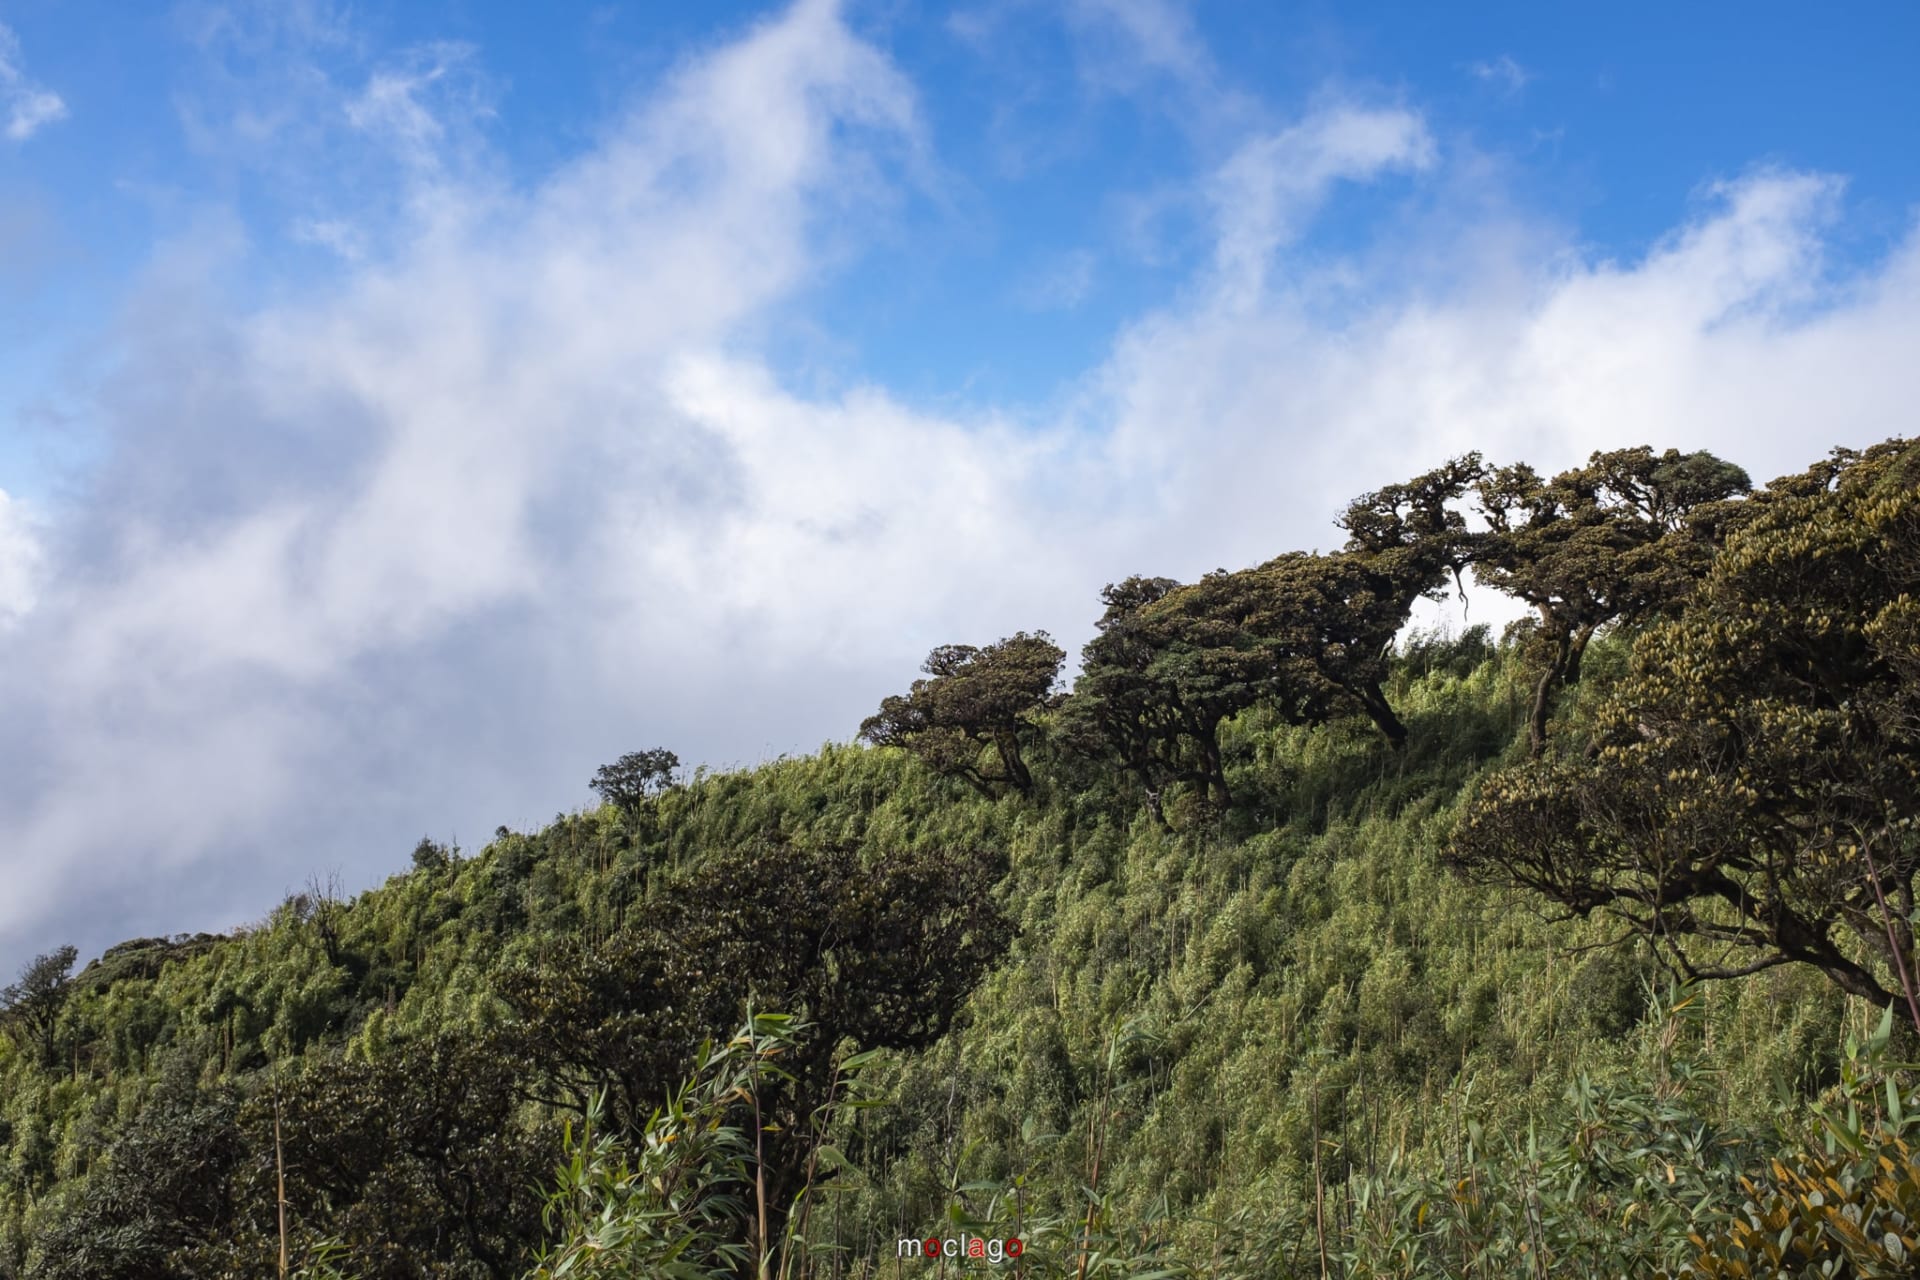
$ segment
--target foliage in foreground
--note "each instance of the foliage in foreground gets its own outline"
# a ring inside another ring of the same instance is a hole
[[[1033,1198],[1031,1166],[1003,1181],[956,1185],[935,1239],[975,1243],[974,1254],[1033,1280],[1259,1280],[1339,1276],[1349,1280],[1451,1280],[1510,1277],[1673,1280],[1912,1276],[1920,1221],[1920,1166],[1912,1147],[1920,1099],[1891,1053],[1891,1011],[1867,1038],[1849,1037],[1841,1082],[1811,1118],[1784,1107],[1769,1126],[1724,1126],[1703,1115],[1712,1073],[1693,1057],[1704,1006],[1698,990],[1671,986],[1645,1039],[1653,1077],[1606,1088],[1583,1076],[1525,1135],[1486,1133],[1460,1098],[1458,1143],[1430,1158],[1402,1149],[1330,1186],[1319,1169],[1311,1206],[1240,1212],[1194,1237],[1164,1212],[1123,1216],[1095,1160],[1074,1204],[1050,1208]],[[760,1182],[751,1103],[807,1028],[778,1015],[756,1015],[728,1044],[704,1048],[697,1073],[652,1117],[638,1146],[608,1134],[572,1139],[547,1214],[559,1237],[527,1280],[672,1276],[677,1280],[879,1274],[880,1258],[853,1259],[794,1228],[761,1250],[749,1249]],[[817,1160],[788,1222],[806,1223],[822,1198],[847,1192],[834,1176],[850,1169],[821,1122],[810,1131]],[[1132,1023],[1115,1029],[1105,1044],[1108,1076],[1143,1033]],[[1068,1139],[1027,1129],[1021,1139],[1031,1151],[1052,1148]],[[1107,1137],[1096,1111],[1093,1150]]]

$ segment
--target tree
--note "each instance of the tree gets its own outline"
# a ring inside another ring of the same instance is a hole
[[[442,871],[452,866],[458,855],[458,850],[424,835],[417,843],[411,855],[411,864],[416,871],[425,872]]]
[[[1182,780],[1202,787],[1222,806],[1232,801],[1218,739],[1220,724],[1254,705],[1267,706],[1288,723],[1317,725],[1352,711],[1365,713],[1397,749],[1408,733],[1382,692],[1393,642],[1418,598],[1434,593],[1471,561],[1477,543],[1457,505],[1483,471],[1478,455],[1470,454],[1400,484],[1389,485],[1353,500],[1340,522],[1350,535],[1347,549],[1331,555],[1289,553],[1247,571],[1217,571],[1187,586],[1162,578],[1133,578],[1107,589],[1100,633],[1083,651],[1082,673],[1063,716],[1069,740],[1113,755],[1142,781],[1156,817],[1163,787]]]
[[[1216,733],[1221,722],[1260,699],[1268,660],[1235,625],[1228,610],[1209,608],[1210,592],[1229,576],[1223,573],[1205,579],[1198,592],[1167,578],[1131,577],[1102,591],[1107,608],[1097,623],[1098,633],[1082,650],[1082,670],[1062,710],[1062,737],[1084,754],[1109,756],[1140,779],[1155,818],[1165,823],[1160,795],[1172,782],[1193,782],[1225,805],[1231,801]]]
[[[378,1054],[362,1056],[340,1051],[310,1057],[296,1070],[270,1084],[261,1080],[237,1114],[250,1156],[236,1171],[233,1202],[256,1242],[274,1237],[277,1198],[276,1124],[284,1153],[286,1195],[300,1236],[337,1241],[350,1273],[363,1280],[405,1280],[444,1275],[514,1275],[541,1238],[539,1196],[529,1184],[529,1173],[551,1166],[558,1134],[525,1122],[513,1055],[484,1036],[446,1031],[397,1042]]]
[[[0,990],[0,1019],[21,1045],[37,1048],[43,1065],[55,1060],[56,1036],[59,1016],[70,992],[72,970],[77,957],[77,949],[71,945],[63,945],[30,961],[22,970],[18,981]]]
[[[518,962],[495,974],[495,987],[515,1015],[506,1035],[519,1058],[530,1068],[528,1090],[539,1103],[584,1113],[590,1099],[604,1093],[614,1121],[629,1132],[642,1121],[712,1024],[725,1024],[736,994],[711,981],[702,961],[674,949],[651,920],[592,946],[578,935],[563,935],[545,947],[537,962]]]
[[[1594,635],[1609,625],[1633,626],[1672,608],[1706,570],[1726,525],[1737,521],[1728,501],[1751,488],[1745,471],[1706,452],[1657,454],[1643,447],[1593,454],[1586,465],[1544,480],[1526,463],[1493,469],[1478,479],[1479,506],[1491,527],[1472,557],[1477,579],[1534,607],[1545,655],[1529,718],[1530,748],[1536,756],[1544,749],[1554,691],[1578,681],[1583,654]]]
[[[1244,638],[1241,645],[1265,656],[1264,698],[1291,724],[1318,724],[1350,710],[1365,713],[1396,749],[1405,743],[1407,731],[1382,692],[1393,644],[1418,599],[1436,594],[1474,558],[1477,542],[1457,504],[1484,471],[1478,454],[1468,454],[1412,479],[1364,494],[1352,501],[1338,523],[1350,534],[1346,549],[1329,555],[1290,553],[1238,574],[1215,576],[1197,590],[1214,614],[1228,616]]]
[[[675,775],[680,765],[677,755],[670,750],[656,748],[623,755],[613,763],[599,767],[589,785],[605,802],[630,813],[636,810],[642,803],[675,785]]]
[[[31,1274],[55,1280],[236,1280],[276,1274],[283,1192],[294,1256],[310,1261],[329,1253],[359,1280],[424,1280],[425,1276],[514,1276],[541,1239],[540,1203],[529,1178],[557,1154],[557,1136],[526,1124],[510,1060],[479,1036],[442,1033],[400,1042],[371,1057],[336,1051],[312,1057],[288,1073],[256,1074],[242,1086],[198,1084],[199,1064],[185,1057],[173,1058],[146,1106],[39,1238]],[[332,1274],[315,1268],[295,1275]]]
[[[341,873],[334,868],[323,874],[316,872],[309,875],[304,891],[307,907],[307,918],[322,943],[329,965],[337,965],[341,962],[342,938],[347,906]]]
[[[80,1195],[62,1208],[42,1230],[28,1262],[29,1274],[49,1280],[183,1280],[209,1274],[183,1264],[176,1252],[229,1232],[236,1212],[230,1186],[235,1171],[246,1155],[245,1143],[235,1121],[238,1099],[230,1087],[203,1088],[192,1079],[192,1063],[176,1058],[162,1074],[142,1111],[113,1143],[107,1158],[86,1178]]]
[[[1289,554],[1249,571],[1243,576],[1247,629],[1267,647],[1275,666],[1274,686],[1285,694],[1277,703],[1290,723],[1318,725],[1339,714],[1355,711],[1367,714],[1394,748],[1402,747],[1408,734],[1383,691],[1394,640],[1410,615],[1413,601],[1436,585],[1435,577],[1393,572],[1360,554],[1345,552],[1328,555]]]
[[[1025,794],[1034,783],[1023,752],[1037,734],[1035,715],[1044,708],[1065,655],[1045,632],[1020,633],[988,646],[950,645],[935,648],[921,667],[927,678],[915,681],[906,696],[887,696],[878,713],[862,723],[859,736],[875,744],[904,748],[939,773],[960,778],[991,799],[1002,786]]]
[[[849,1051],[925,1048],[945,1032],[970,992],[1009,944],[1013,927],[992,892],[1005,861],[966,852],[906,851],[865,858],[850,849],[776,845],[727,850],[677,879],[650,901],[644,923],[595,948],[564,942],[541,964],[515,966],[499,975],[498,988],[516,1014],[515,1041],[559,1103],[581,1110],[602,1091],[617,1123],[634,1136],[705,1039],[730,1032],[748,1006],[785,1009],[814,1028],[784,1061],[782,1082],[760,1097],[769,1127],[763,1161],[770,1200],[783,1211],[806,1180],[804,1136],[834,1095],[836,1072]]]
[[[1762,495],[1679,614],[1648,628],[1635,642],[1629,676],[1601,703],[1586,751],[1549,753],[1489,779],[1466,811],[1447,858],[1467,875],[1535,890],[1576,915],[1604,912],[1623,921],[1688,977],[1732,977],[1788,963],[1813,964],[1846,991],[1883,1005],[1900,993],[1920,1031],[1920,1004],[1913,1000],[1913,920],[1920,863],[1920,535],[1920,448],[1891,441],[1825,469],[1824,478],[1792,477]]]
[[[1469,530],[1459,503],[1488,474],[1480,454],[1468,453],[1407,481],[1385,486],[1355,498],[1336,523],[1349,534],[1346,551],[1363,559],[1375,572],[1413,589],[1410,601],[1439,587],[1446,575],[1456,576],[1477,557],[1483,538]]]

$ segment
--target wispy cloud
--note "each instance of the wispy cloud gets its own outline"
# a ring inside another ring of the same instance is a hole
[[[0,109],[5,116],[4,134],[12,142],[23,142],[47,125],[67,117],[68,108],[60,96],[29,79],[25,74],[19,41],[10,28],[0,23]]]
[[[365,237],[354,224],[344,219],[303,217],[295,221],[289,230],[290,237],[297,243],[323,248],[349,262],[357,262],[366,255]]]
[[[1086,111],[1123,97],[1213,146],[1228,132],[1262,118],[1261,105],[1226,75],[1197,28],[1190,0],[1069,0],[1065,3],[1037,4],[1030,0],[983,0],[957,9],[946,19],[945,28],[981,58],[983,71],[993,78],[995,91],[992,109],[1011,170],[1025,170],[1031,157],[1071,148],[1073,138],[1086,128]],[[1061,94],[1057,66],[1036,57],[1034,50],[1052,46],[1065,36],[1074,72],[1069,93]]]
[[[1423,120],[1412,111],[1344,105],[1320,111],[1285,129],[1252,138],[1238,148],[1209,184],[1217,225],[1215,264],[1221,287],[1240,297],[1250,297],[1262,291],[1274,253],[1298,235],[1304,222],[1337,182],[1367,180],[1385,171],[1425,169],[1434,162],[1434,145]]]
[[[1265,115],[1259,103],[1225,74],[1195,26],[1189,0],[1074,0],[1065,8],[1082,79],[1099,93],[1132,95],[1148,108],[1167,112],[1178,126],[1197,136],[1218,136],[1237,128],[1252,127]]]
[[[1014,299],[1019,306],[1036,311],[1070,310],[1084,301],[1093,287],[1097,263],[1096,255],[1089,250],[1079,249],[1060,254],[1046,261],[1015,289]]]
[[[39,594],[39,579],[43,558],[42,547],[38,536],[18,501],[0,490],[0,632],[9,631],[32,611]]]
[[[434,166],[444,149],[448,132],[445,111],[433,99],[457,98],[457,115],[463,123],[493,114],[484,90],[471,72],[476,50],[460,42],[435,42],[415,48],[401,64],[375,70],[363,88],[345,104],[346,119],[356,130],[385,142],[416,166]]]
[[[1142,74],[1165,74],[1195,90],[1218,89],[1218,71],[1209,50],[1199,37],[1187,8],[1176,0],[1073,0],[1071,8],[1076,23],[1084,29],[1098,31],[1105,37],[1101,58],[1085,65],[1093,75],[1129,83]]]
[[[330,0],[185,0],[175,12],[175,26],[192,52],[171,101],[196,166],[217,175],[217,187],[271,207],[291,240],[361,255],[396,249],[417,218],[457,185],[478,189],[489,180],[486,136],[498,87],[484,74],[474,48],[456,41],[428,41],[392,50],[373,47],[354,26],[351,10]]]
[[[1476,61],[1468,64],[1466,71],[1476,79],[1493,86],[1508,96],[1517,95],[1536,77],[1508,54],[1502,54],[1494,58]]]

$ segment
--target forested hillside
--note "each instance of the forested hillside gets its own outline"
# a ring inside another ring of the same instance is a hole
[[[466,851],[422,840],[402,874],[352,897],[322,874],[243,931],[129,941],[80,967],[70,951],[40,958],[7,989],[0,1052],[0,1277],[885,1276],[995,1269],[1039,1276],[1908,1276],[1920,1237],[1920,1161],[1909,1149],[1914,1079],[1897,1064],[1920,1043],[1913,963],[1920,806],[1920,450],[1894,441],[1755,489],[1736,465],[1707,455],[1623,449],[1555,477],[1471,457],[1355,500],[1336,553],[1293,554],[1186,584],[1144,576],[1106,587],[1098,632],[1063,690],[1064,653],[1040,632],[942,649],[846,743],[742,772],[680,774],[668,750],[636,751],[593,780],[604,804]],[[1406,635],[1414,603],[1471,576],[1528,603],[1533,618],[1504,634]],[[979,1241],[986,1258],[900,1256],[932,1240]]]

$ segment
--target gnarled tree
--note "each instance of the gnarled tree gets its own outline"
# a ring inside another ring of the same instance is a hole
[[[1289,554],[1240,574],[1240,588],[1247,605],[1247,628],[1264,647],[1274,665],[1271,700],[1292,723],[1320,724],[1337,715],[1359,711],[1370,718],[1395,749],[1404,744],[1408,732],[1383,693],[1394,639],[1409,617],[1413,601],[1428,590],[1427,579],[1398,575],[1362,555],[1342,552],[1329,555]]]
[[[1544,749],[1554,692],[1578,681],[1583,654],[1594,635],[1609,625],[1633,626],[1675,606],[1706,570],[1725,524],[1734,518],[1727,501],[1750,488],[1745,471],[1706,452],[1656,454],[1645,446],[1593,454],[1587,464],[1544,480],[1526,463],[1493,469],[1478,481],[1479,502],[1490,528],[1473,557],[1477,579],[1534,607],[1545,654],[1529,718],[1530,747],[1536,756]]]
[[[987,646],[949,645],[934,649],[923,665],[924,679],[916,680],[907,694],[886,697],[878,713],[863,722],[859,736],[875,744],[903,748],[941,774],[960,778],[991,799],[1004,787],[1027,794],[1034,783],[1024,752],[1038,732],[1035,720],[1056,680],[1065,654],[1045,632],[1021,633]]]
[[[1849,993],[1883,1004],[1899,993],[1920,1028],[1920,1004],[1912,1003],[1912,921],[1920,862],[1920,528],[1920,448],[1893,442],[1769,488],[1681,611],[1636,639],[1629,676],[1602,702],[1586,752],[1551,753],[1489,779],[1469,806],[1447,856],[1455,866],[1476,877],[1535,890],[1579,916],[1602,912],[1625,921],[1684,975],[1707,978],[1737,976],[1788,963],[1813,964]]]
[[[59,1018],[71,989],[72,970],[78,953],[72,945],[66,945],[35,958],[24,967],[17,981],[0,990],[0,1022],[21,1046],[33,1048],[45,1065],[54,1059]]]
[[[624,754],[617,760],[599,768],[589,785],[604,802],[631,814],[647,801],[674,786],[680,762],[675,753],[662,747]]]
[[[1221,572],[1187,588],[1168,578],[1131,577],[1102,591],[1107,608],[1097,624],[1099,634],[1083,648],[1082,671],[1061,713],[1063,736],[1083,754],[1110,756],[1139,779],[1155,817],[1164,821],[1160,797],[1167,786],[1179,782],[1195,783],[1222,805],[1232,802],[1217,736],[1221,722],[1265,697],[1272,672],[1272,659],[1235,618],[1229,574]]]
[[[1290,553],[1248,570],[1212,573],[1187,586],[1165,578],[1134,577],[1106,589],[1098,636],[1083,650],[1082,673],[1061,717],[1070,741],[1115,757],[1141,780],[1157,817],[1162,789],[1179,781],[1202,787],[1221,806],[1232,802],[1219,743],[1219,728],[1228,718],[1256,705],[1269,707],[1290,724],[1316,724],[1356,711],[1369,716],[1396,748],[1408,734],[1383,692],[1392,644],[1416,600],[1439,589],[1470,560],[1476,541],[1457,505],[1483,472],[1477,455],[1468,455],[1413,479],[1360,496],[1341,520],[1351,537],[1347,549],[1329,556]]]
[[[1350,535],[1345,551],[1364,559],[1371,569],[1410,590],[1409,602],[1440,587],[1448,575],[1456,575],[1475,559],[1483,537],[1470,530],[1460,505],[1464,497],[1488,475],[1480,454],[1471,452],[1404,482],[1385,486],[1354,499],[1336,523]]]
[[[849,849],[772,846],[723,852],[678,879],[650,901],[644,923],[593,949],[568,941],[536,965],[514,966],[499,975],[499,989],[518,1016],[510,1034],[559,1104],[579,1108],[603,1089],[616,1119],[634,1134],[685,1070],[702,1038],[730,1033],[747,1007],[788,1010],[813,1026],[807,1040],[782,1062],[783,1080],[760,1100],[768,1125],[764,1158],[771,1212],[781,1214],[805,1180],[806,1139],[813,1118],[833,1099],[836,1066],[851,1050],[924,1048],[943,1034],[968,994],[1009,944],[1013,927],[992,893],[1005,861],[968,852],[914,851],[866,858]]]

